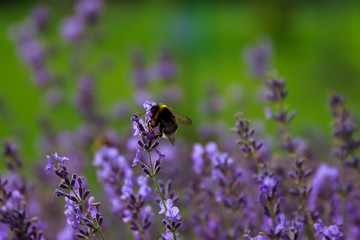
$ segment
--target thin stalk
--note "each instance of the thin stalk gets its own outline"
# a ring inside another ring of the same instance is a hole
[[[161,192],[157,181],[155,176],[152,162],[151,157],[150,151],[148,151],[149,163],[150,163],[151,171],[151,176],[155,184],[161,200],[163,204],[165,211],[167,211],[167,208],[163,197]],[[174,231],[172,231],[174,240],[178,240],[177,239],[176,235]],[[171,224],[171,221],[170,222]]]

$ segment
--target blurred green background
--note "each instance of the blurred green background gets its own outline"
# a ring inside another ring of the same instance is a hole
[[[296,132],[301,134],[303,130],[310,127],[330,136],[330,116],[326,104],[330,89],[345,94],[350,108],[357,114],[360,100],[359,88],[360,62],[360,1],[289,1],[283,0],[265,1],[158,1],[154,2],[138,1],[107,1],[101,27],[104,34],[101,44],[92,49],[88,62],[102,58],[111,59],[111,68],[98,77],[98,93],[101,109],[109,110],[117,99],[131,99],[132,89],[130,75],[132,67],[131,52],[134,48],[142,50],[148,64],[155,60],[159,47],[166,45],[180,66],[178,81],[185,91],[184,99],[177,110],[191,116],[196,126],[205,119],[197,110],[198,102],[205,97],[205,87],[209,80],[214,80],[220,93],[226,99],[228,86],[235,82],[241,84],[244,97],[239,103],[228,104],[219,118],[223,119],[230,128],[233,124],[233,114],[239,111],[244,112],[246,117],[258,119],[263,118],[264,104],[258,102],[257,90],[261,83],[250,78],[243,57],[244,49],[264,37],[271,39],[273,48],[273,68],[278,70],[280,76],[285,77],[290,94],[287,100],[291,107],[298,110],[298,114],[293,123]],[[35,148],[40,126],[37,124],[38,116],[52,110],[45,106],[37,88],[32,82],[28,69],[17,55],[9,36],[9,26],[22,20],[37,3],[44,3],[50,6],[52,23],[46,37],[61,48],[56,51],[61,53],[54,66],[60,69],[67,64],[67,56],[71,51],[61,39],[59,31],[59,19],[72,13],[72,1],[63,1],[0,1],[0,96],[6,103],[10,114],[9,120],[0,120],[0,138],[4,139],[17,136],[22,139],[21,146],[22,155],[32,160],[47,153],[39,153]],[[70,128],[78,119],[72,109],[60,109],[53,118],[61,127]]]

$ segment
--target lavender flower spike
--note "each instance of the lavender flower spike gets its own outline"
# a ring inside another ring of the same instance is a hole
[[[53,172],[61,179],[59,185],[63,190],[56,189],[54,194],[58,197],[64,197],[67,203],[65,214],[67,218],[67,223],[77,232],[76,234],[77,238],[92,239],[92,235],[99,234],[101,239],[105,240],[102,230],[103,217],[99,210],[100,203],[94,203],[94,197],[89,197],[90,191],[85,187],[84,178],[74,173],[70,176],[63,162],[70,159],[66,157],[61,157],[56,153],[51,155],[56,159],[60,161],[58,168]],[[53,170],[53,167],[50,156],[47,156],[49,164],[45,169],[46,171]]]
[[[158,139],[160,134],[157,132],[156,128],[153,128],[152,117],[151,109],[156,103],[147,100],[143,105],[146,112],[145,123],[139,119],[138,115],[135,113],[131,119],[133,122],[133,127],[135,131],[135,136],[139,137],[138,144],[141,147],[136,151],[136,156],[133,162],[133,166],[140,165],[141,169],[147,176],[152,178],[157,189],[160,199],[160,210],[159,214],[165,214],[165,218],[162,222],[167,229],[165,234],[162,234],[162,239],[172,239],[177,240],[178,233],[176,233],[177,229],[181,226],[180,220],[179,209],[173,205],[172,199],[175,195],[169,197],[165,202],[164,197],[164,192],[161,191],[156,176],[161,172],[161,159],[167,157],[156,148],[160,144]],[[145,187],[141,187],[139,191],[140,198],[141,197],[148,200],[151,189]],[[146,164],[140,161],[140,148],[148,153],[149,165]],[[155,151],[157,155],[157,160],[153,164],[151,157],[151,151]],[[141,186],[146,186],[146,178],[138,178],[138,182]],[[132,220],[132,231],[139,230],[139,226]],[[130,221],[131,218],[128,213],[126,219]],[[136,199],[135,197],[131,199]]]

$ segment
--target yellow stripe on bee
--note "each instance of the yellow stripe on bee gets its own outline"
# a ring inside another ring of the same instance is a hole
[[[163,104],[162,103],[159,107],[159,109],[156,113],[154,117],[154,119],[157,119],[159,115],[163,109],[167,108],[167,106]]]

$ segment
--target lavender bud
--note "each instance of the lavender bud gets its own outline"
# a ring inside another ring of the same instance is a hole
[[[144,166],[146,167],[142,168],[142,170],[146,175],[151,176],[151,174],[147,166]]]
[[[160,167],[162,166],[158,166],[155,170],[155,175],[159,174],[162,168]]]
[[[131,220],[131,225],[130,229],[134,231],[135,231],[139,230],[139,227],[136,222],[132,221]]]
[[[88,189],[86,189],[83,195],[83,198],[81,199],[85,200],[88,196],[90,192]]]
[[[103,216],[100,216],[98,220],[99,225],[101,226],[104,219]]]
[[[156,169],[160,164],[160,159],[157,159],[154,166]]]
[[[177,229],[181,226],[181,222],[178,222],[176,223],[174,228]]]
[[[92,221],[86,221],[85,225],[86,223],[86,227],[87,226],[90,228],[95,229],[95,226],[90,222]]]
[[[81,239],[88,239],[88,237],[82,234],[78,233],[77,232],[76,237],[77,237]]]
[[[80,185],[79,190],[78,188],[80,198],[83,199],[83,189]]]
[[[171,231],[173,230],[171,225],[167,223],[165,226],[167,226],[165,227]]]
[[[60,187],[64,189],[69,189],[69,186],[63,183],[60,183],[59,186]]]
[[[63,179],[67,185],[70,186],[71,184],[69,178],[67,176]]]
[[[264,205],[264,214],[269,217],[271,217],[270,211],[269,211],[268,207]]]
[[[144,143],[140,140],[137,141],[137,142],[140,146],[141,147],[143,148],[144,147]]]
[[[80,176],[77,178],[79,186],[81,187],[82,185],[82,178]]]
[[[64,177],[64,175],[57,170],[55,172],[56,176],[57,175],[61,178],[63,179]]]
[[[75,203],[79,203],[78,199],[75,197],[70,195],[66,196]]]
[[[147,222],[144,226],[143,228],[144,230],[148,229],[151,225],[151,222]]]
[[[63,196],[66,197],[64,196],[69,197],[69,195],[57,189],[55,189],[55,192],[54,192],[57,197]]]
[[[159,145],[159,141],[155,141],[150,148],[150,149],[154,149],[155,148]]]
[[[170,179],[167,184],[167,191],[170,192],[171,192],[172,185],[172,181]]]
[[[69,186],[73,187],[75,184],[77,175],[74,173],[72,176],[71,181],[71,185]]]
[[[130,198],[132,202],[132,203],[136,203],[136,197],[132,194],[130,194]]]

